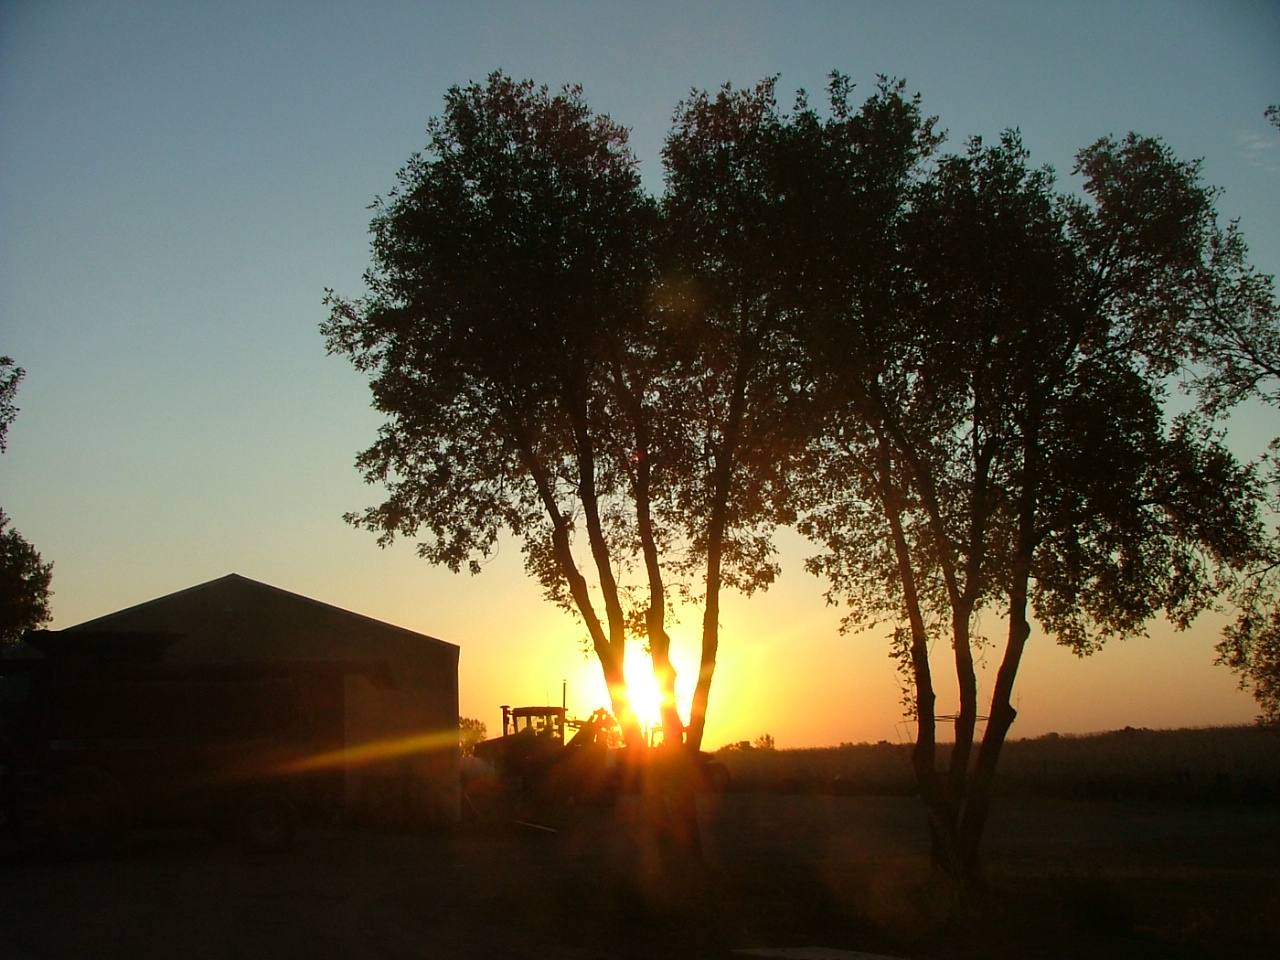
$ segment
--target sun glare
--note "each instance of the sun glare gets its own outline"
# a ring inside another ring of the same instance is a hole
[[[625,666],[632,709],[643,727],[652,728],[661,725],[660,696],[657,682],[654,676],[650,658],[638,648],[634,648],[627,653]]]
[[[625,662],[625,669],[633,711],[646,733],[661,725],[660,697],[650,658],[636,643],[628,651]],[[571,679],[568,686],[569,712],[571,716],[587,717],[597,708],[613,709],[598,663],[593,657],[584,660],[575,680]],[[687,698],[681,694],[677,700],[683,714],[687,710]]]

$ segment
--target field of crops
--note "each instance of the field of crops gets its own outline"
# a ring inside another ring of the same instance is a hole
[[[1000,795],[1092,799],[1127,799],[1211,802],[1280,802],[1280,730],[1251,726],[1169,730],[1126,729],[1087,736],[1050,735],[1033,739],[1008,741],[1001,756],[997,790]],[[829,793],[851,795],[910,795],[916,790],[910,759],[912,745],[883,742],[876,744],[848,744],[827,748],[780,750],[739,745],[718,751],[717,758],[730,769],[735,790],[789,793]],[[939,750],[939,763],[945,764],[949,748],[944,743]]]

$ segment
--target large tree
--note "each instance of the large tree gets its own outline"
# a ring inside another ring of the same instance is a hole
[[[805,401],[793,318],[780,267],[793,207],[777,174],[788,162],[784,139],[790,120],[777,107],[772,79],[746,91],[695,92],[679,106],[663,152],[665,171],[658,307],[670,359],[666,383],[673,447],[685,451],[685,458],[670,476],[663,510],[687,547],[685,569],[694,574],[703,606],[701,656],[690,716],[689,743],[701,743],[719,643],[721,591],[726,586],[748,595],[770,585],[778,573],[772,537],[776,525],[795,519],[787,487],[802,434]]]
[[[1226,564],[1248,558],[1256,546],[1256,484],[1201,424],[1190,420],[1168,423],[1163,415],[1164,383],[1187,330],[1205,321],[1198,280],[1212,264],[1212,205],[1192,165],[1179,164],[1156,140],[1100,141],[1079,157],[1089,202],[1058,194],[1048,171],[1031,169],[1015,134],[990,147],[978,141],[904,182],[890,238],[891,274],[872,284],[853,275],[836,283],[811,280],[823,308],[813,357],[835,412],[814,447],[818,481],[806,529],[829,547],[813,566],[831,577],[835,594],[850,597],[858,619],[891,618],[917,724],[915,767],[929,813],[937,866],[973,878],[1000,751],[1014,718],[1013,685],[1033,620],[1077,653],[1093,652],[1106,638],[1132,635],[1161,612],[1183,627],[1213,600]],[[1005,619],[1008,632],[986,715],[980,717],[974,624],[985,609]],[[944,638],[950,648],[958,706],[955,716],[938,717],[934,641]],[[954,742],[945,769],[938,769],[936,724],[952,723]],[[838,289],[846,304],[825,295]]]
[[[10,523],[8,516],[0,509],[0,646],[18,642],[26,631],[44,626],[52,619],[50,607],[52,562],[44,562],[40,554]],[[25,373],[10,357],[0,357],[0,454],[7,449],[8,430],[19,411],[14,402],[18,387]]]
[[[623,665],[628,634],[644,637],[660,688],[664,741],[698,748],[703,736],[719,641],[719,598],[723,585],[749,592],[767,586],[777,573],[770,537],[775,523],[790,516],[782,491],[797,433],[779,413],[796,390],[794,350],[788,353],[776,275],[742,279],[767,258],[769,223],[748,223],[745,208],[709,223],[705,205],[733,199],[741,166],[717,124],[769,96],[763,88],[750,98],[694,96],[682,106],[664,152],[669,188],[662,205],[643,195],[623,129],[589,111],[576,87],[558,94],[496,74],[486,84],[450,90],[443,116],[432,122],[430,151],[409,161],[392,196],[377,203],[368,298],[352,301],[329,294],[328,344],[370,373],[376,406],[390,418],[359,464],[369,481],[387,485],[389,500],[350,519],[379,533],[382,542],[427,531],[418,552],[434,562],[476,570],[505,528],[522,538],[527,567],[554,600],[582,617],[603,668],[617,714],[632,743],[639,733],[627,703]],[[678,710],[667,617],[681,598],[704,602],[700,664],[687,727]],[[728,250],[715,232],[731,220],[749,236]]]
[[[1265,409],[1280,409],[1280,308],[1274,294],[1274,276],[1257,270],[1249,264],[1247,247],[1235,223],[1214,232],[1214,270],[1207,278],[1203,289],[1210,321],[1191,332],[1190,380],[1203,408],[1211,414],[1229,412],[1251,400]],[[1231,594],[1235,612],[1218,646],[1219,660],[1240,674],[1242,685],[1250,687],[1261,711],[1259,722],[1280,725],[1280,534],[1274,527],[1275,512],[1280,509],[1280,438],[1275,438],[1266,457],[1273,523],[1269,542],[1256,561],[1240,572]],[[1268,107],[1265,118],[1280,129],[1280,106]]]
[[[529,569],[551,598],[580,616],[604,673],[616,715],[633,743],[640,735],[628,701],[624,668],[628,623],[627,592],[619,577],[636,554],[635,518],[626,500],[628,474],[612,453],[638,448],[619,435],[644,428],[644,368],[627,366],[633,338],[642,338],[652,282],[650,255],[655,206],[642,192],[624,128],[590,111],[577,87],[553,95],[546,88],[495,74],[485,83],[449,89],[443,114],[430,122],[430,150],[410,159],[390,197],[376,201],[368,297],[350,301],[329,293],[330,317],[323,329],[331,352],[345,353],[370,376],[375,406],[388,417],[376,443],[357,460],[368,481],[386,485],[388,500],[348,519],[379,533],[381,543],[425,533],[418,553],[433,562],[477,572],[505,529],[521,539]]]

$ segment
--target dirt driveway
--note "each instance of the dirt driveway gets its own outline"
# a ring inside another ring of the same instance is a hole
[[[927,849],[921,810],[911,798],[726,795],[702,806],[706,873],[664,884],[635,806],[572,818],[555,833],[516,825],[419,837],[345,830],[315,831],[289,856],[252,856],[182,832],[141,834],[116,856],[92,861],[42,861],[9,853],[0,860],[0,959],[15,960],[307,958],[532,958],[730,957],[734,948],[818,944],[913,957],[1270,956],[1280,932],[1280,812],[1271,807],[1224,810],[1156,809],[1121,805],[1010,801],[997,808],[989,844],[994,907],[966,919],[925,886]],[[1125,914],[1111,928],[1096,923],[1118,905]]]

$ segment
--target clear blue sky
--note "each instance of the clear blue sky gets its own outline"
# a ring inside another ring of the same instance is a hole
[[[1280,99],[1280,2],[655,2],[395,3],[7,0],[0,8],[0,349],[28,370],[7,452],[0,461],[0,504],[54,566],[57,628],[234,571],[461,644],[463,711],[494,722],[497,703],[559,698],[561,678],[569,678],[571,709],[597,705],[575,642],[581,631],[540,601],[511,544],[480,578],[456,577],[416,561],[409,543],[381,553],[368,535],[344,526],[341,513],[377,501],[351,466],[378,426],[364,383],[343,359],[326,357],[318,330],[325,287],[357,296],[368,257],[368,203],[391,186],[449,85],[482,79],[495,68],[553,85],[580,81],[592,106],[630,127],[649,188],[661,190],[659,150],[675,105],[690,89],[747,84],[777,72],[785,98],[798,86],[818,93],[834,67],[868,90],[879,73],[906,78],[958,145],[1017,125],[1034,157],[1068,177],[1074,152],[1103,134],[1161,134],[1183,158],[1201,157],[1225,218],[1238,217],[1260,268],[1280,271],[1280,135],[1261,114]],[[901,737],[893,671],[877,636],[837,637],[838,611],[822,606],[822,585],[802,572],[803,544],[786,540],[783,581],[767,596],[726,609],[723,661],[707,737],[711,744],[772,731],[783,746]],[[1153,637],[1080,663],[1040,641],[1026,662],[1018,734],[1248,720],[1253,708],[1226,671],[1211,667],[1213,631],[1208,625],[1184,638]],[[1279,428],[1257,419],[1238,431],[1242,451],[1256,453]],[[763,676],[774,684],[766,701],[755,686]]]

